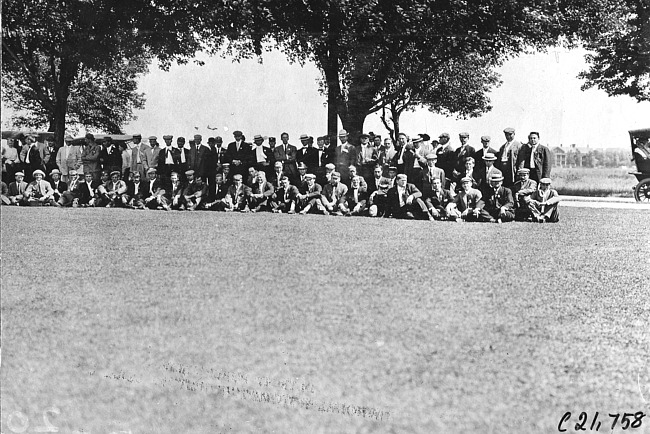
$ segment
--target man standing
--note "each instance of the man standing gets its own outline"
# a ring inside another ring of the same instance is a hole
[[[253,142],[254,142],[253,156],[252,161],[254,164],[250,167],[254,167],[258,172],[263,171],[267,176],[270,175],[272,168],[271,162],[273,159],[273,151],[268,147],[264,147],[264,137],[258,134],[254,136]]]
[[[488,154],[496,155],[498,151],[492,148],[490,145],[491,137],[485,135],[481,137],[481,141],[482,147],[478,150],[472,155],[476,163],[476,169],[479,174],[485,174],[485,162],[484,157]]]
[[[151,148],[152,157],[150,167],[156,168],[158,166],[159,154],[161,150],[156,136],[150,136],[149,139],[149,145]]]
[[[180,156],[179,175],[180,180],[184,183],[186,179],[185,176],[185,172],[190,169],[188,168],[189,154],[189,147],[186,147],[186,141],[184,137],[178,137],[177,140],[176,147],[178,148]]]
[[[46,147],[48,152],[50,156],[45,166],[45,172],[48,173],[57,168],[57,162],[56,164],[57,157],[57,153],[58,149],[55,145],[55,141],[53,136],[48,136],[46,139]]]
[[[67,183],[69,180],[69,172],[73,170],[77,171],[81,166],[81,151],[79,146],[72,145],[73,139],[70,135],[66,135],[65,138],[64,144],[57,153],[56,158],[56,163],[61,172],[63,181]]]
[[[95,181],[100,181],[100,177],[101,169],[99,160],[101,151],[100,146],[96,144],[95,139],[93,134],[87,133],[85,136],[85,145],[82,150],[81,155],[82,163],[85,173],[90,173]]]
[[[188,152],[188,170],[194,170],[195,177],[199,177],[203,175],[204,165],[203,159],[205,151],[207,148],[202,145],[202,136],[199,134],[195,134],[193,141],[190,142],[190,148]]]
[[[235,140],[228,145],[226,156],[227,161],[230,163],[231,171],[232,175],[240,174],[243,178],[247,174],[250,163],[249,159],[252,151],[252,146],[244,141],[244,137],[242,131],[234,131],[233,135]],[[295,159],[295,152],[294,154],[294,161]]]
[[[283,167],[283,163],[280,161],[276,161],[274,164],[274,170],[268,180],[274,187],[276,189],[281,188],[282,184],[281,180],[284,175]]]
[[[132,148],[131,169],[131,173],[139,172],[142,179],[146,178],[148,169],[152,166],[153,157],[151,147],[141,141],[141,134],[137,134],[133,135],[133,139],[134,147]]]
[[[530,170],[530,177],[532,180],[539,181],[543,178],[549,178],[551,173],[552,154],[549,148],[539,143],[539,132],[531,132],[528,137],[528,143],[521,148],[519,152],[517,166],[519,169],[526,168]]]
[[[398,145],[394,156],[391,165],[397,167],[398,173],[405,173],[405,160],[404,156],[409,152],[409,137],[404,133],[399,133],[397,139]]]
[[[408,183],[407,175],[402,174],[398,174],[395,186],[388,191],[387,196],[387,206],[384,217],[391,217],[402,219],[425,219],[434,220],[428,212],[425,204],[421,198],[422,194],[414,184]]]
[[[24,170],[26,174],[26,181],[29,182],[33,179],[33,172],[36,170],[44,170],[50,158],[50,154],[45,144],[36,142],[36,136],[31,134],[25,135],[25,143],[20,154],[20,160],[23,164]]]
[[[172,172],[179,172],[181,164],[181,152],[178,148],[173,146],[172,143],[173,135],[164,135],[163,139],[165,142],[165,148],[160,151],[158,158],[157,172],[160,174],[160,178],[165,182],[169,180]]]
[[[100,150],[100,154],[99,159],[102,169],[110,172],[115,171],[119,171],[121,174],[122,168],[122,155],[120,149],[116,146],[114,144],[111,137],[108,136],[103,139],[103,146]]]
[[[322,186],[326,183],[325,173],[326,171],[326,166],[329,162],[327,149],[325,145],[326,141],[326,136],[322,136],[317,138],[317,146],[315,149],[315,165],[312,171],[316,176],[316,182]]]
[[[503,185],[509,188],[513,186],[516,178],[518,157],[518,154],[522,146],[521,142],[514,139],[515,135],[515,131],[514,128],[509,127],[504,129],[504,133],[506,141],[500,148],[497,154],[497,160],[495,165],[502,173],[504,177]]]
[[[338,133],[339,142],[338,145],[333,148],[330,154],[330,161],[336,166],[336,170],[340,175],[340,179],[343,183],[347,183],[349,179],[349,167],[355,164],[357,159],[356,150],[352,145],[348,143],[348,132],[344,129]]]
[[[454,174],[458,175],[462,172],[467,158],[472,156],[475,152],[475,150],[472,146],[468,144],[469,140],[469,133],[465,132],[461,132],[459,135],[459,139],[461,144],[454,152]]]
[[[441,168],[445,173],[447,178],[447,182],[451,181],[453,175],[454,165],[454,151],[453,147],[450,142],[450,134],[445,132],[440,134],[439,139],[439,145],[436,150],[437,158],[437,167]]]
[[[387,176],[388,169],[397,152],[393,144],[393,142],[390,138],[386,138],[383,143],[383,146],[379,150],[377,158],[378,164],[380,164],[382,169],[382,175]]]
[[[363,177],[366,182],[369,183],[373,177],[373,170],[377,163],[378,159],[378,151],[369,141],[369,135],[364,133],[360,137],[360,144],[356,149],[357,156],[356,165],[360,172],[359,176]]]
[[[427,165],[424,169],[423,177],[422,182],[422,192],[425,198],[427,197],[431,191],[434,179],[439,179],[441,186],[444,186],[446,182],[445,172],[441,169],[437,167],[436,168],[437,156],[435,153],[431,153],[426,156]]]
[[[281,135],[281,143],[274,147],[273,150],[274,159],[276,163],[281,162],[283,169],[283,174],[292,180],[296,180],[297,174],[296,158],[297,156],[297,148],[289,143],[289,136],[285,131]],[[275,180],[281,184],[281,177]]]
[[[312,147],[310,143],[311,141],[309,136],[305,134],[300,135],[300,139],[302,146],[298,151],[297,149],[296,159],[298,166],[302,163],[311,170],[314,170],[317,164],[317,159],[318,157],[314,155],[317,152],[315,148]]]
[[[502,186],[503,177],[500,172],[492,175],[488,184],[481,189],[482,196],[480,204],[482,204],[479,217],[479,221],[497,223],[513,221],[515,216],[514,213],[514,202],[511,190]]]

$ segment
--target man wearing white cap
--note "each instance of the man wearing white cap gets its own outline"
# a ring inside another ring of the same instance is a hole
[[[19,171],[14,174],[15,178],[15,181],[10,183],[8,187],[8,198],[11,205],[23,205],[25,200],[24,195],[28,185],[24,180],[24,173]]]
[[[59,150],[56,156],[56,163],[61,173],[62,182],[69,182],[69,174],[70,170],[79,170],[81,166],[81,151],[80,146],[73,146],[73,138],[69,135],[66,134],[64,144]]]
[[[27,202],[32,205],[36,204],[41,205],[49,205],[54,193],[50,183],[44,180],[45,173],[42,170],[38,169],[33,172],[34,181],[30,183],[25,191],[24,197]]]
[[[501,173],[499,172],[491,175],[489,183],[481,188],[482,197],[480,203],[482,205],[479,217],[479,221],[497,223],[512,221],[514,220],[514,200],[510,189],[502,185],[504,179]]]
[[[77,171],[72,168],[69,172],[69,183],[66,191],[62,192],[60,197],[57,203],[58,206],[63,206],[65,207],[72,206],[75,196],[78,192],[77,190],[80,183],[81,182]]]
[[[54,193],[51,201],[51,205],[58,204],[61,198],[63,193],[69,189],[67,183],[61,180],[61,172],[57,169],[53,169],[50,174],[51,183]]]
[[[338,133],[339,142],[331,152],[331,161],[335,164],[336,169],[339,173],[341,178],[341,182],[346,183],[349,181],[349,167],[357,162],[357,155],[356,148],[349,143],[348,142],[348,132],[344,129]]]

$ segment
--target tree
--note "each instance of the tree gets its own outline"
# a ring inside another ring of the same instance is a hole
[[[426,107],[432,112],[449,116],[455,115],[462,118],[477,117],[491,109],[490,101],[487,95],[492,88],[501,85],[500,76],[494,69],[495,63],[486,58],[471,55],[464,59],[455,60],[439,65],[430,61],[423,61],[417,57],[410,58],[405,67],[390,76],[381,94],[394,94],[393,99],[385,98],[386,103],[381,111],[381,120],[395,142],[400,131],[399,122],[401,114],[420,106]],[[404,89],[401,94],[395,93],[395,89]]]
[[[78,91],[87,95],[92,90],[96,97],[93,101],[100,104],[107,102],[110,95],[120,98],[122,90],[114,87],[121,84],[130,86],[129,74],[133,71],[116,71],[137,59],[159,58],[165,68],[174,60],[185,61],[199,49],[202,35],[201,22],[194,17],[204,13],[201,3],[166,0],[131,0],[127,2],[116,0],[3,0],[2,55],[3,73],[18,86],[28,110],[39,108],[31,115],[45,114],[58,146],[63,143],[66,118],[71,106],[71,92]],[[92,113],[79,113],[93,104],[74,103],[81,101],[76,95],[72,102],[78,121],[89,122],[97,115]],[[113,131],[119,129],[121,120],[129,117],[128,113],[121,113],[110,127]],[[125,107],[136,107],[141,101],[132,95]],[[101,87],[109,81],[116,93]],[[212,32],[212,39],[219,38]]]
[[[408,83],[386,91],[387,82],[407,66],[406,59],[415,56],[438,65],[447,65],[473,55],[499,62],[528,49],[543,48],[557,43],[564,34],[566,43],[572,42],[580,21],[579,5],[563,0],[497,0],[474,2],[459,0],[338,0],[281,0],[241,0],[234,2],[223,0],[215,5],[210,19],[212,28],[219,29],[230,23],[230,52],[243,56],[258,54],[266,47],[279,46],[292,61],[313,61],[321,69],[327,94],[329,135],[335,135],[338,114],[346,129],[354,135],[360,134],[366,115],[379,110],[396,97],[406,92]]]
[[[65,123],[68,130],[78,130],[78,126],[92,127],[111,134],[119,134],[123,124],[134,119],[133,111],[144,107],[145,99],[143,94],[137,92],[137,78],[147,72],[148,59],[137,58],[127,63],[119,58],[112,66],[96,71],[81,66],[76,78],[71,82]],[[14,125],[19,128],[24,127],[54,131],[56,126],[55,113],[42,104],[23,74],[13,71],[2,76],[4,97],[16,113],[12,119]],[[49,94],[54,94],[53,83],[50,82]]]
[[[591,52],[585,57],[590,66],[589,70],[581,73],[580,77],[586,80],[582,88],[598,87],[612,96],[627,95],[639,101],[650,101],[650,0],[629,0],[614,2],[599,0],[594,2],[587,2],[580,32],[586,48]],[[598,31],[593,29],[603,29]]]

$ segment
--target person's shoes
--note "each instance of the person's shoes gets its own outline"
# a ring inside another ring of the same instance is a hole
[[[163,206],[161,205],[160,205],[155,209],[159,210],[163,210]]]
[[[166,204],[167,205],[163,205],[163,208],[167,211],[171,211],[171,207],[170,206]]]
[[[496,221],[496,223],[500,224],[503,223],[502,219],[500,218],[499,217]]]
[[[544,223],[545,221],[544,217],[537,217],[537,222],[540,223]]]
[[[301,215],[305,215],[306,213],[306,211],[304,210],[301,211],[297,214]]]
[[[295,211],[293,210],[291,210],[286,213],[290,214],[295,214]]]
[[[333,213],[333,215],[340,216],[344,215],[339,211],[337,211]]]
[[[433,216],[429,215],[428,218],[429,221],[435,221],[435,218]]]
[[[407,212],[406,214],[406,218],[409,219],[415,219],[415,217],[413,213],[411,212]]]

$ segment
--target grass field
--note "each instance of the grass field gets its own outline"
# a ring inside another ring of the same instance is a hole
[[[633,197],[633,189],[639,181],[633,176],[628,173],[635,169],[605,168],[569,168],[553,167],[551,172],[553,181],[553,187],[562,195],[586,196],[599,197]]]
[[[555,433],[563,413],[572,411],[570,433],[581,411],[600,414],[601,432],[611,432],[609,413],[650,411],[650,284],[650,220],[646,211],[562,208],[560,224],[478,224],[259,214],[141,212],[117,209],[2,208],[2,432],[36,432],[95,433]],[[624,432],[650,433],[648,416],[640,428]]]

